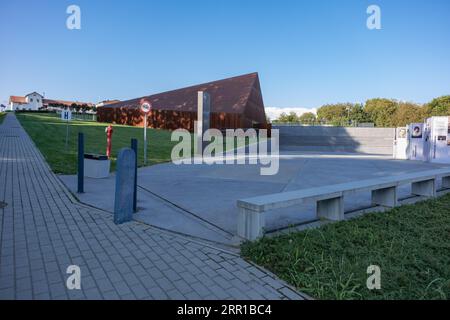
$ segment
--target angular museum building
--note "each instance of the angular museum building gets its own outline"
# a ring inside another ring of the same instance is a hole
[[[140,100],[145,99],[151,102],[152,108],[148,118],[148,127],[166,129],[172,130],[182,128],[193,131],[194,127],[194,122],[197,118],[197,91],[204,91],[210,94],[211,100],[211,128],[224,129],[247,128],[267,128],[267,123],[258,74],[253,73],[244,75],[206,83],[138,98],[106,105],[97,108],[97,121],[138,126],[143,126],[144,119],[139,108]]]

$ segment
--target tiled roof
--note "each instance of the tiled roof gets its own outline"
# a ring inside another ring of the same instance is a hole
[[[10,96],[10,102],[21,104],[26,104],[27,102],[26,103],[26,98],[21,96]]]
[[[195,112],[197,111],[197,91],[205,91],[211,95],[211,102],[212,112],[239,113],[243,113],[253,87],[258,78],[257,72],[244,75],[225,79],[206,83],[147,96],[108,105],[101,108],[137,107],[143,98],[151,102],[153,109],[160,110],[169,110]]]
[[[31,95],[36,94],[43,98],[44,96],[35,91],[30,93],[26,95],[25,96],[25,97]]]

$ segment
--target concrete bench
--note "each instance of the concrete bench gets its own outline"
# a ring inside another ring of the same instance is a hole
[[[405,184],[411,183],[411,194],[420,196],[436,197],[436,183],[437,179],[442,178],[442,188],[450,188],[450,168],[445,168],[385,177],[312,188],[253,197],[236,201],[239,210],[238,217],[238,225],[237,232],[240,237],[249,240],[255,240],[263,235],[265,224],[265,212],[270,210],[283,208],[301,204],[307,201],[316,201],[316,213],[318,218],[336,221],[344,220],[344,196],[353,193],[363,191],[371,191],[372,197],[372,204],[388,207],[394,207],[398,205],[397,186]]]

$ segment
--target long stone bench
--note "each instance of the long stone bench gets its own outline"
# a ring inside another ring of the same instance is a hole
[[[293,206],[301,204],[307,201],[316,201],[316,213],[318,218],[336,221],[344,220],[344,196],[353,193],[363,191],[371,191],[372,197],[372,204],[388,207],[394,207],[398,205],[397,186],[405,184],[411,183],[411,193],[418,196],[435,197],[437,180],[442,178],[442,188],[450,188],[450,168],[445,168],[392,176],[351,182],[339,184],[265,195],[239,200],[236,202],[239,209],[237,230],[238,236],[248,240],[255,240],[263,235],[265,224],[265,211]]]

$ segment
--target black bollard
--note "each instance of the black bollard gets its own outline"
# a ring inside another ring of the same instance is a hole
[[[138,162],[137,164],[138,152],[138,143],[137,139],[131,139],[131,148],[135,153],[135,161],[134,180],[134,185],[133,204],[133,212],[137,212],[137,168]]]
[[[78,189],[78,193],[84,193],[84,134],[79,132],[78,137]]]

